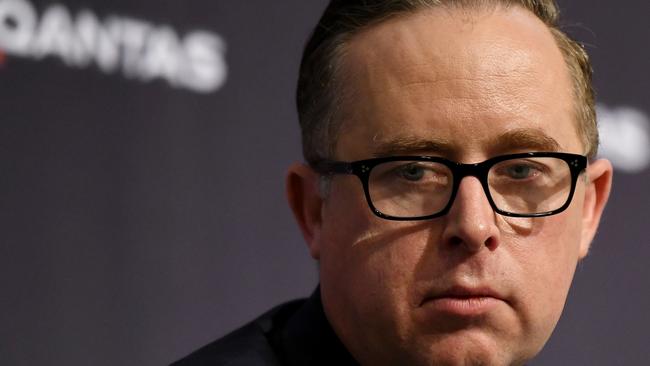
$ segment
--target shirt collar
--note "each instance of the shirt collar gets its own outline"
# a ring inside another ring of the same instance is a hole
[[[283,360],[289,365],[359,365],[354,359],[339,339],[333,330],[324,312],[321,299],[320,286],[318,286],[314,292],[289,320],[279,334],[279,340]]]

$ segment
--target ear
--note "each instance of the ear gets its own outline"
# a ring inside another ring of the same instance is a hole
[[[604,159],[600,159],[590,163],[586,172],[588,181],[586,182],[585,197],[583,205],[582,232],[580,247],[580,257],[581,259],[587,255],[589,248],[597,230],[601,217],[603,211],[609,196],[612,183],[613,168],[610,162]]]
[[[300,163],[295,163],[289,167],[286,178],[286,193],[290,207],[299,226],[313,258],[318,260],[320,256],[320,246],[321,210],[323,203],[320,193],[319,184],[320,176],[307,165]]]

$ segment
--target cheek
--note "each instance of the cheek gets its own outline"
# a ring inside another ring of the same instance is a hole
[[[547,227],[537,244],[540,255],[539,261],[540,277],[544,278],[551,283],[557,283],[564,291],[553,291],[549,287],[548,292],[559,294],[562,303],[571,283],[579,257],[579,250],[581,234],[581,223],[577,215],[573,214],[572,209],[562,214],[548,218]]]
[[[564,213],[546,218],[535,225],[529,236],[512,240],[514,244],[512,255],[517,258],[521,278],[517,280],[519,291],[519,305],[525,327],[529,333],[538,335],[541,345],[549,337],[561,315],[576,267],[578,260],[578,250],[580,239],[580,223],[569,210]]]
[[[394,267],[389,264],[403,263],[408,256],[399,249],[399,242],[408,241],[408,232],[404,230],[409,224],[381,219],[373,214],[366,201],[361,184],[356,181],[349,179],[336,186],[333,186],[328,199],[323,210],[323,218],[321,236],[321,265],[334,269],[339,273],[359,273],[358,276],[371,271],[373,276],[381,276]],[[400,271],[404,266],[395,266]]]
[[[387,221],[377,217],[371,212],[364,199],[359,199],[358,195],[336,191],[336,200],[329,201],[323,223],[322,244],[320,270],[321,287],[323,291],[331,294],[329,307],[336,309],[336,313],[345,316],[347,325],[363,321],[357,326],[373,329],[375,333],[389,331],[393,334],[404,325],[404,317],[408,316],[409,287],[413,282],[413,275],[426,241],[422,232],[409,223]]]
[[[335,288],[339,294],[350,296],[355,292],[360,271],[365,266],[363,256],[360,251],[366,238],[371,236],[371,230],[372,215],[365,201],[361,185],[348,177],[333,183],[322,212],[322,227],[320,237],[320,274],[321,286],[325,288]]]
[[[348,204],[346,212],[330,225],[326,225],[323,234],[323,249],[321,255],[321,275],[347,288],[348,291],[358,295],[363,294],[373,302],[379,297],[384,297],[383,302],[396,298],[403,299],[405,294],[395,294],[405,290],[408,284],[412,282],[412,277],[422,252],[422,235],[412,231],[408,224],[392,222],[375,217],[366,206],[359,209]]]

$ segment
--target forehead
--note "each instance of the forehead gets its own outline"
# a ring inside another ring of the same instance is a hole
[[[449,155],[467,156],[496,154],[499,149],[526,149],[525,143],[532,142],[530,149],[543,148],[535,140],[555,141],[557,150],[581,152],[574,121],[572,85],[561,53],[547,27],[531,13],[520,7],[473,10],[438,7],[398,17],[373,26],[355,35],[347,45],[342,62],[345,96],[342,108],[342,124],[336,149],[337,155],[345,159],[365,158],[395,141],[407,141],[409,146],[425,145],[436,146],[445,144]],[[512,141],[513,136],[525,136],[518,141]]]

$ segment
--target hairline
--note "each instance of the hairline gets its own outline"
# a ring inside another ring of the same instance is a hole
[[[546,26],[563,58],[568,79],[571,85],[571,91],[573,102],[573,124],[585,152],[590,158],[594,156],[597,148],[597,137],[589,136],[589,128],[587,124],[592,122],[586,120],[585,115],[589,114],[585,109],[588,101],[583,92],[582,83],[584,78],[580,70],[572,70],[579,66],[576,57],[572,57],[571,39],[555,25],[551,24],[541,16],[521,2],[510,0],[485,0],[479,1],[453,0],[449,2],[427,3],[415,4],[413,8],[389,12],[355,29],[341,33],[327,40],[328,51],[323,55],[329,60],[331,68],[329,91],[329,97],[325,104],[327,109],[325,120],[317,122],[320,128],[326,128],[325,136],[314,133],[311,134],[324,137],[325,143],[318,146],[319,152],[320,158],[331,158],[335,156],[335,152],[344,120],[340,112],[344,110],[350,98],[346,98],[350,88],[344,85],[345,59],[352,40],[360,34],[388,21],[399,18],[408,17],[428,9],[438,8],[475,10],[480,11],[501,9],[506,10],[514,6],[519,7],[531,13]],[[596,146],[592,146],[592,140],[596,140]],[[308,162],[311,157],[306,155]]]

